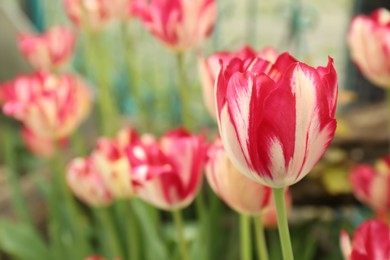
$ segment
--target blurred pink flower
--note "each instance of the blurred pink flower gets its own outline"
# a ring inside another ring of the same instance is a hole
[[[206,145],[203,137],[191,135],[184,130],[180,129],[166,133],[159,142],[152,135],[146,135],[142,137],[140,142],[128,149],[128,154],[132,170],[143,180],[138,191],[139,197],[158,208],[166,210],[174,210],[183,208],[189,205],[194,199],[200,187],[202,180],[202,172],[206,154]]]
[[[35,133],[43,138],[54,140],[62,139],[72,133],[86,117],[90,113],[92,97],[90,91],[84,82],[79,78],[70,74],[55,76],[45,72],[37,72],[33,74],[20,76],[14,80],[5,84],[1,88],[3,103],[3,110],[4,114],[11,116],[23,122],[25,126]]]
[[[375,167],[373,167],[367,164],[361,164],[352,169],[350,174],[350,178],[355,196],[361,201],[373,209],[377,216],[379,218],[390,223],[390,155],[380,160],[377,161]]]
[[[71,30],[64,26],[56,26],[51,28],[43,34],[35,34],[23,33],[19,36],[18,41],[19,47],[24,56],[29,60],[33,67],[39,70],[44,70],[53,71],[58,69],[68,62],[73,52],[75,43],[75,36]]]
[[[215,0],[135,0],[134,7],[134,15],[139,16],[143,21],[147,29],[158,39],[170,48],[176,51],[183,51],[191,49],[195,47],[199,44],[211,33],[216,19],[217,11]]]
[[[217,119],[217,114],[215,102],[214,87],[217,74],[220,67],[220,61],[223,61],[224,64],[228,64],[231,60],[237,57],[241,59],[250,60],[254,59],[257,57],[267,60],[271,62],[274,62],[278,56],[278,54],[276,50],[270,47],[268,47],[258,52],[254,50],[249,46],[245,46],[235,52],[219,52],[212,55],[207,58],[200,56],[198,60],[198,65],[201,82],[203,97],[204,102],[208,111],[213,118]]]
[[[356,63],[363,75],[375,84],[381,87],[390,88],[390,12],[383,8],[381,8],[374,11],[370,16],[362,15],[358,15],[354,17],[351,23],[348,36],[348,41],[352,60]]]
[[[348,234],[344,231],[341,232],[340,239],[341,250],[343,254],[345,260],[385,260],[390,259],[390,228],[385,224],[377,220],[369,220],[362,223],[355,232],[353,237],[353,241],[351,242]]]
[[[67,175],[67,179],[69,186],[76,196],[88,204],[94,206],[103,206],[110,203],[115,199],[131,198],[136,196],[138,183],[137,178],[131,168],[127,157],[125,151],[128,147],[138,140],[138,135],[133,129],[129,128],[120,131],[114,139],[102,138],[98,139],[97,144],[91,155],[86,158],[77,158],[71,161],[68,167]]]
[[[208,159],[205,168],[207,180],[214,192],[228,205],[234,210],[242,214],[254,216],[260,215],[266,227],[276,227],[277,221],[276,211],[272,194],[272,189],[268,187],[253,181],[239,172],[233,165],[225,152],[220,139],[218,139],[208,148]],[[286,190],[286,203],[288,211],[291,207],[291,197],[287,188]]]
[[[30,151],[35,154],[42,157],[50,157],[54,155],[56,151],[56,146],[55,141],[40,136],[36,134],[28,128],[23,128],[21,132],[21,135],[24,142]]]

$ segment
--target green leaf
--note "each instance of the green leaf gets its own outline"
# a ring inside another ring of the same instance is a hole
[[[9,254],[22,260],[52,259],[51,254],[49,249],[40,236],[34,228],[24,223],[16,223],[9,220],[4,219],[0,219],[0,248],[5,252]]]

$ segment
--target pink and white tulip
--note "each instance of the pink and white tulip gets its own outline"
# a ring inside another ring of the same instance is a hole
[[[104,28],[111,20],[110,0],[64,0],[65,9],[67,14],[69,18],[77,27],[90,31],[98,31]]]
[[[172,49],[179,52],[192,49],[201,43],[212,31],[216,18],[217,10],[215,0],[136,0],[134,6],[134,14],[142,19],[146,27],[153,35],[167,46]]]
[[[333,65],[333,61],[330,57],[327,67],[314,68],[296,60],[285,52],[273,63],[258,57],[246,59],[235,58],[227,64],[221,62],[221,68],[216,81],[216,102],[218,114],[218,122],[221,138],[228,156],[240,172],[257,181],[273,188],[279,188],[291,185],[302,179],[316,164],[329,146],[335,134],[336,124],[335,116],[337,96],[337,75]]]
[[[381,260],[390,259],[390,228],[385,224],[377,220],[369,220],[362,223],[355,232],[352,243],[346,231],[342,231],[340,236],[340,240],[341,250],[343,254],[345,260]]]
[[[359,15],[354,18],[351,23],[348,36],[348,42],[352,60],[356,63],[363,75],[369,79],[373,83],[381,87],[390,88],[390,13],[387,9],[381,8],[375,11],[369,16],[363,15]]]
[[[199,189],[202,182],[202,172],[205,160],[206,152],[206,145],[203,137],[191,135],[184,130],[177,130],[166,133],[159,141],[150,135],[146,135],[141,138],[141,142],[128,149],[128,154],[132,170],[139,176],[143,176],[138,193],[140,198],[160,209],[169,210],[174,210],[181,209],[189,205],[194,199]]]
[[[366,164],[362,164],[357,166],[351,170],[350,177],[351,182],[355,196],[361,201],[371,207],[378,217],[379,218],[390,223],[390,156],[387,156],[376,163],[376,167]]]
[[[89,89],[83,81],[79,78],[69,74],[57,76],[51,75],[45,72],[38,72],[33,74],[20,76],[11,82],[6,83],[2,89],[3,101],[3,113],[23,122],[25,126],[35,133],[43,138],[54,140],[62,139],[72,133],[75,129],[87,116],[91,108],[92,95]]]
[[[34,34],[24,33],[19,36],[18,40],[19,48],[23,54],[35,69],[51,71],[59,69],[69,61],[74,49],[75,43],[75,36],[71,30],[64,26],[56,26],[51,28],[43,34]]]
[[[209,58],[200,57],[198,61],[198,66],[200,75],[203,97],[204,102],[208,111],[213,118],[217,119],[217,114],[215,102],[214,91],[215,82],[216,78],[220,65],[220,60],[222,60],[224,64],[228,64],[231,60],[235,58],[246,59],[253,59],[257,57],[267,60],[271,62],[274,62],[278,56],[278,54],[276,50],[270,47],[268,47],[258,52],[254,50],[249,46],[244,46],[244,47],[235,52],[222,52],[216,53],[208,57]]]
[[[56,144],[53,140],[42,137],[38,135],[29,129],[27,128],[23,128],[22,132],[21,130],[21,135],[24,142],[30,151],[35,154],[41,157],[50,157],[54,155],[57,149]]]
[[[219,138],[208,148],[208,159],[205,168],[207,180],[214,192],[230,207],[238,213],[254,216],[258,215],[262,218],[265,226],[270,227],[276,226],[277,222],[276,211],[272,194],[272,189],[259,183],[255,182],[239,172],[231,162],[226,153]],[[285,195],[286,193],[287,208],[291,209],[291,196],[287,189]]]

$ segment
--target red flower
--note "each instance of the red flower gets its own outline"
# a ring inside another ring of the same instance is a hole
[[[363,15],[359,15],[354,18],[351,23],[348,38],[349,45],[352,59],[357,65],[362,73],[371,81],[378,86],[390,88],[390,19],[390,12],[383,8],[375,10],[370,16]]]
[[[390,156],[386,156],[386,157],[378,161],[375,168],[367,164],[359,165],[351,170],[350,178],[355,196],[361,201],[365,203],[371,207],[375,212],[379,218],[390,223]]]
[[[178,51],[182,51],[194,48],[210,34],[215,23],[217,10],[215,0],[210,0],[137,0],[134,5],[134,14],[142,19],[147,29],[156,37],[170,48]]]
[[[361,224],[355,232],[352,243],[348,235],[345,231],[342,231],[340,238],[340,242],[343,255],[345,260],[385,260],[390,259],[390,228],[382,222],[375,220],[370,220]]]
[[[313,167],[321,157],[329,145],[334,136],[336,125],[335,115],[337,96],[337,75],[334,69],[331,57],[326,67],[313,68],[296,60],[285,52],[273,63],[260,58],[234,59],[228,64],[222,64],[216,83],[216,100],[218,115],[218,121],[221,138],[227,153],[238,170],[254,180],[275,188],[291,185],[303,178]]]
[[[19,47],[24,56],[29,60],[33,67],[39,70],[50,70],[48,71],[56,70],[65,64],[69,60],[74,49],[75,39],[73,32],[66,27],[62,26],[54,26],[44,33],[36,35],[24,33],[20,35],[18,39]]]
[[[139,197],[158,208],[166,210],[173,210],[183,208],[189,205],[194,199],[201,184],[202,178],[202,172],[205,159],[206,149],[206,145],[203,137],[191,135],[184,130],[175,130],[164,135],[159,142],[154,137],[149,135],[143,136],[138,145],[131,146],[128,150],[128,154],[132,170],[138,176],[143,176],[138,192]]]
[[[11,116],[23,122],[25,126],[41,137],[54,140],[65,137],[72,133],[75,129],[86,117],[90,111],[92,98],[90,90],[83,81],[79,78],[69,74],[56,76],[43,72],[38,72],[33,74],[20,76],[14,80],[5,84],[2,88],[3,110],[4,114]]]

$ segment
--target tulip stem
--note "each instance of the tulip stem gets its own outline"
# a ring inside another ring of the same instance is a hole
[[[182,123],[187,130],[190,130],[189,105],[188,95],[189,88],[187,80],[186,73],[184,58],[184,53],[180,52],[177,55],[178,77],[178,89],[180,97]]]
[[[273,188],[273,194],[276,207],[278,227],[279,235],[281,243],[283,258],[285,260],[294,260],[289,230],[286,209],[284,192],[284,188]]]
[[[127,217],[128,223],[125,224],[126,226],[127,231],[128,235],[127,234],[128,244],[128,255],[129,259],[133,260],[137,260],[140,259],[140,254],[139,249],[140,247],[138,242],[139,240],[138,228],[138,224],[135,218],[135,215],[132,208],[131,202],[126,201],[128,212]]]
[[[265,232],[262,216],[257,216],[253,218],[255,227],[256,240],[257,244],[257,248],[259,260],[269,260],[267,246],[265,236]]]
[[[240,260],[252,260],[252,248],[251,244],[250,223],[250,218],[248,215],[240,214],[240,238],[241,246],[240,250],[241,256]]]
[[[176,229],[179,246],[180,251],[181,255],[181,260],[189,260],[189,258],[187,250],[186,241],[184,235],[184,229],[182,215],[180,210],[174,210],[172,213]]]

